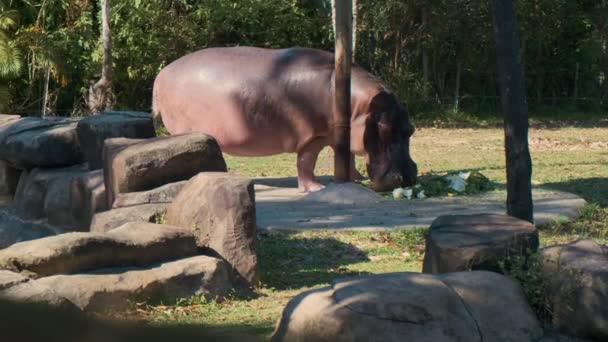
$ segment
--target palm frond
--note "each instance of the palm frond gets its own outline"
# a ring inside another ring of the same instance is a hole
[[[10,41],[6,35],[0,33],[0,78],[11,78],[15,77],[19,75],[23,67],[23,61],[21,53],[19,49],[14,41]]]

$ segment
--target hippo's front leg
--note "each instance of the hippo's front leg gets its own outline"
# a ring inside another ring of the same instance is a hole
[[[304,145],[297,153],[298,188],[302,192],[312,192],[320,190],[324,188],[324,186],[315,180],[314,172],[318,156],[321,150],[327,145],[325,139],[320,138],[317,138]]]
[[[351,153],[350,172],[350,181],[353,182],[359,182],[363,180],[364,178],[359,172],[356,168],[355,157],[355,155]]]

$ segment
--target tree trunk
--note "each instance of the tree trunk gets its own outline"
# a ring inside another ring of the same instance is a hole
[[[425,93],[427,88],[430,81],[429,74],[429,58],[427,48],[425,43],[427,42],[423,41],[422,42],[422,58],[423,76],[423,80],[425,89]],[[426,12],[423,8],[422,19],[422,25],[425,30],[427,29],[427,19]]]
[[[461,76],[462,62],[458,60],[457,64],[457,68],[456,79],[454,97],[454,102],[453,111],[458,113],[459,107],[460,88],[461,82]]]
[[[502,102],[502,110],[504,117],[507,178],[507,214],[533,223],[533,205],[531,187],[532,164],[528,144],[528,110],[525,91],[525,86],[517,33],[517,24],[512,0],[491,0],[493,16],[494,34],[497,51],[497,60]]]
[[[352,62],[355,63],[356,56],[357,40],[358,31],[357,26],[358,20],[358,0],[352,0]]]
[[[102,74],[101,79],[96,83],[90,86],[88,104],[90,110],[93,114],[102,112],[113,108],[115,100],[113,89],[113,71],[112,48],[112,42],[110,22],[110,0],[102,0],[102,31],[103,51]]]
[[[43,96],[42,115],[40,115],[44,118],[47,114],[48,102],[48,94],[49,90],[50,76],[51,69],[49,66],[45,74],[44,89]]]
[[[350,100],[352,50],[352,1],[347,1],[334,1],[333,7],[334,19],[334,26],[336,35],[334,83],[333,120],[333,143],[335,152],[334,163],[335,180],[337,183],[350,181],[350,162],[351,158],[350,141],[350,130],[351,108]]]
[[[575,69],[574,85],[573,96],[573,104],[576,108],[577,105],[578,99],[578,89],[580,66],[580,65],[577,61]]]

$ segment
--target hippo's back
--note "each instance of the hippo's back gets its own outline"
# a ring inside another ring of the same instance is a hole
[[[171,134],[199,131],[215,136],[225,152],[239,155],[265,155],[296,151],[299,146],[323,130],[327,130],[327,119],[331,109],[330,89],[333,66],[333,54],[321,50],[298,48],[276,50],[248,47],[214,48],[197,51],[178,59],[162,70],[155,81],[153,105],[155,115],[161,115],[165,125]]]

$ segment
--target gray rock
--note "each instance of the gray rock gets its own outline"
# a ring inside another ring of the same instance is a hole
[[[110,267],[143,266],[158,262],[193,256],[198,252],[195,240],[190,232],[181,228],[147,223],[133,222],[106,233],[69,233],[16,244],[10,247],[0,251],[0,268],[17,272],[26,271],[33,276],[42,277],[59,274],[65,274]]]
[[[90,226],[90,231],[95,232],[105,232],[119,227],[130,222],[145,222],[156,223],[158,217],[162,216],[166,211],[167,204],[146,204],[144,205],[140,205],[122,208],[113,209],[108,211],[102,212],[95,214]]]
[[[98,115],[94,115],[86,118],[79,121],[77,128],[78,139],[85,159],[89,164],[91,170],[101,169],[103,166],[102,156],[104,141],[109,138],[116,138],[120,137],[129,138],[139,138],[143,139],[155,137],[155,131],[151,115],[147,113],[133,112],[105,112]]]
[[[148,204],[171,203],[187,182],[188,181],[182,181],[180,182],[170,183],[155,189],[146,191],[118,194],[114,202],[113,207],[118,208],[144,204]]]
[[[12,167],[4,161],[0,160],[0,197],[6,197],[12,199],[15,193],[18,184],[21,171]]]
[[[155,301],[172,302],[179,298],[187,298],[197,295],[202,295],[211,298],[226,296],[232,288],[229,277],[229,271],[226,263],[218,259],[206,256],[196,256],[141,269],[115,269],[101,270],[95,273],[70,275],[60,275],[43,278],[32,282],[52,289],[61,296],[67,298],[82,310],[89,312],[100,312],[125,309],[132,303],[146,301]]]
[[[102,152],[102,157],[104,177],[105,188],[110,190],[111,184],[114,183],[112,170],[111,163],[115,155],[127,147],[136,143],[144,141],[143,139],[114,138],[113,138],[105,140]],[[110,192],[106,190],[107,204],[107,208],[112,208],[114,200],[114,195]]]
[[[9,271],[4,270],[0,270],[0,291],[4,290],[11,287],[24,283],[31,279],[20,274]]]
[[[28,117],[10,121],[6,124],[0,126],[0,147],[0,159],[6,160],[15,167],[22,169],[29,169],[35,167],[58,167],[78,164],[81,159],[80,148],[77,141],[76,132],[77,121],[73,120],[54,118],[43,119]]]
[[[559,331],[580,337],[601,340],[608,340],[608,248],[598,244],[591,240],[580,240],[570,244],[545,248],[541,252],[541,258],[543,267],[543,277],[549,303],[551,307],[553,327]]]
[[[5,248],[16,243],[55,235],[55,232],[49,227],[45,225],[37,223],[24,221],[4,211],[0,210],[0,249]]]
[[[73,167],[73,172],[71,171],[54,178],[49,182],[44,200],[44,215],[47,219],[48,223],[52,225],[62,227],[67,231],[71,231],[76,230],[74,226],[74,219],[72,213],[72,200],[71,193],[73,180],[80,177],[87,172],[86,166]],[[54,174],[53,170],[48,174]]]
[[[426,247],[423,268],[423,272],[432,274],[470,270],[487,270],[500,272],[499,262],[509,255],[524,255],[535,252],[539,246],[538,232],[533,224],[510,216],[490,214],[481,214],[479,215],[448,215],[438,217],[432,224],[426,240]]]
[[[23,218],[28,219],[38,219],[43,218],[48,214],[52,215],[52,221],[69,221],[70,206],[69,185],[73,177],[82,173],[86,168],[82,166],[73,166],[68,168],[50,169],[35,168],[28,173],[24,173],[19,182],[14,202],[17,214]]]
[[[84,173],[73,178],[70,187],[70,196],[72,223],[76,230],[89,231],[91,222],[95,214],[107,210],[107,202],[104,179],[102,170],[97,170]]]
[[[518,285],[510,281],[506,277],[488,272],[472,272],[467,274],[450,275],[451,278],[417,273],[398,273],[367,276],[334,281],[331,287],[306,292],[296,297],[289,302],[270,341],[388,341],[535,341],[543,335],[540,324],[532,314]],[[506,315],[508,319],[503,320],[503,311],[511,311]],[[486,313],[501,313],[489,317]],[[508,293],[496,292],[495,287]]]
[[[258,261],[256,251],[256,231],[255,198],[253,182],[246,178],[226,173],[213,173],[203,172],[193,178],[186,184],[172,203],[167,208],[166,220],[167,224],[188,228],[192,230],[200,247],[209,248],[232,266],[240,278],[244,279],[249,285],[256,286],[259,280]]]
[[[19,303],[29,303],[44,304],[49,306],[71,311],[78,311],[79,309],[69,300],[56,292],[54,288],[41,284],[36,281],[29,281],[13,286],[4,290],[0,291],[0,299],[7,300]]]
[[[106,164],[107,171],[112,175],[106,179],[106,188],[109,200],[113,202],[117,194],[150,190],[166,184],[186,180],[203,171],[226,171],[226,165],[219,146],[213,137],[200,133],[192,133],[190,134],[150,139],[128,146],[115,153]]]

